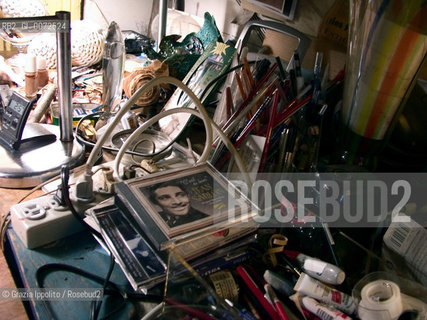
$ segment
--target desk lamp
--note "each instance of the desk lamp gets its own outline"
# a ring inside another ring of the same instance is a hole
[[[25,188],[32,187],[59,173],[62,165],[68,164],[72,167],[80,163],[84,157],[84,148],[73,138],[71,90],[71,48],[70,25],[70,12],[59,11],[53,16],[9,18],[0,19],[0,26],[13,24],[14,29],[32,31],[49,32],[56,31],[57,55],[58,86],[60,113],[60,126],[32,123],[21,123],[26,121],[21,112],[16,112],[14,121],[18,121],[23,129],[22,136],[13,130],[16,126],[2,126],[0,133],[3,143],[0,144],[0,187],[11,188]],[[31,107],[23,104],[19,106],[15,105],[12,109],[21,110]],[[17,140],[10,143],[10,136],[13,136],[12,140]]]

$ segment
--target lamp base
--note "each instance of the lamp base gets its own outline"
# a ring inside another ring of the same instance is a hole
[[[60,133],[60,129],[58,126],[42,124],[27,123],[24,130],[22,139],[27,139],[28,143],[23,143],[17,151],[0,145],[0,187],[5,188],[28,188],[33,187],[60,173],[61,165],[68,164],[73,167],[82,163],[84,159],[84,147],[76,141],[67,142],[63,142],[59,139]],[[52,139],[52,134],[56,136],[56,139]]]

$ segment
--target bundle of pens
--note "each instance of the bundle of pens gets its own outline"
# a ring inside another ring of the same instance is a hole
[[[237,90],[234,104],[232,97],[233,85],[225,87],[227,120],[222,126],[224,133],[228,135],[246,163],[249,172],[272,172],[315,171],[317,162],[322,117],[327,106],[321,104],[321,73],[322,53],[317,54],[312,78],[307,85],[303,77],[298,52],[295,52],[286,72],[279,57],[272,63],[266,59],[258,61],[251,66],[245,57],[242,58],[242,68],[234,74]],[[213,150],[211,161],[219,170],[230,172],[234,170],[230,152],[222,145],[215,144]]]

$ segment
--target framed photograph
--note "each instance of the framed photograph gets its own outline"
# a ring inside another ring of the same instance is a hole
[[[154,174],[142,178],[116,183],[116,204],[129,214],[159,250],[163,250],[173,243],[177,244],[183,242],[213,233],[217,230],[223,230],[232,226],[247,227],[253,228],[252,217],[259,212],[254,204],[231,183],[214,168],[208,163],[180,170]]]
[[[167,257],[160,257],[157,252],[137,230],[132,225],[117,206],[114,205],[114,201],[112,198],[88,210],[88,215],[95,219],[100,229],[105,242],[109,250],[114,256],[123,271],[129,282],[135,290],[139,290],[145,293],[150,288],[164,280],[165,274],[167,267],[165,261]]]
[[[86,214],[94,222],[101,233],[103,241],[97,238],[102,247],[111,252],[134,290],[146,293],[151,288],[165,281],[168,268],[167,264],[168,256],[167,251],[159,251],[152,246],[144,233],[140,231],[137,224],[131,222],[120,208],[114,204],[114,199],[110,198],[87,210]],[[224,248],[216,253],[224,254],[233,249],[256,240],[255,232],[257,228],[254,224],[252,227],[246,226],[227,228],[205,235],[202,241],[183,241],[175,249],[175,253],[199,267],[203,266],[202,273],[210,268],[215,270],[220,266],[203,263],[206,259],[198,260],[197,258],[215,249]],[[181,265],[177,265],[172,262],[171,266],[174,272],[184,272],[185,268]],[[230,262],[228,257],[222,262],[228,265]]]

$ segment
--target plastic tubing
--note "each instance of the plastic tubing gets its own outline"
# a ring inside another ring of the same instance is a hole
[[[139,97],[144,91],[152,88],[157,85],[165,83],[172,84],[183,90],[194,102],[199,112],[193,109],[185,108],[176,108],[164,111],[151,118],[139,128],[136,130],[144,131],[152,124],[156,122],[160,119],[170,114],[181,112],[186,112],[194,114],[203,120],[206,127],[206,141],[205,148],[199,161],[207,159],[212,145],[212,126],[217,131],[223,141],[235,157],[236,163],[244,176],[248,184],[251,185],[251,181],[243,161],[231,142],[221,129],[211,120],[204,107],[195,94],[185,85],[179,80],[175,78],[167,76],[162,76],[153,79],[145,84],[137,90],[121,108],[107,128],[105,132],[97,142],[94,147],[87,161],[85,175],[87,179],[91,179],[93,166],[97,159],[97,156],[101,150],[103,145],[115,127],[119,122],[124,114],[131,108]],[[120,180],[118,165],[125,149],[125,142],[116,158],[117,167],[115,166],[116,175]],[[126,141],[132,142],[131,135]],[[145,124],[150,123],[149,126]]]
[[[198,99],[190,89],[177,79],[172,77],[166,76],[161,76],[154,79],[146,83],[137,90],[125,103],[121,108],[107,128],[105,132],[97,142],[94,147],[86,163],[86,176],[92,176],[92,169],[97,159],[97,156],[100,152],[103,146],[107,139],[111,134],[113,130],[119,122],[125,113],[133,106],[140,96],[145,90],[149,90],[155,86],[166,83],[175,85],[180,88],[189,95],[189,96],[196,104],[202,114],[205,118],[209,118],[207,113],[203,106]]]
[[[196,163],[200,163],[204,162],[208,159],[210,152],[210,147],[209,147],[212,143],[212,128],[209,118],[209,120],[201,116],[199,112],[196,110],[188,108],[173,108],[168,110],[163,111],[157,114],[146,121],[133,132],[124,142],[120,149],[115,158],[114,165],[114,169],[118,180],[121,181],[122,180],[120,175],[119,168],[121,160],[126,150],[130,145],[140,134],[162,118],[178,113],[189,113],[199,117],[203,120],[206,132],[206,138],[205,147],[199,159]]]
[[[162,112],[154,116],[148,120],[141,126],[136,129],[125,141],[115,158],[114,167],[115,172],[119,181],[121,181],[119,169],[121,159],[132,141],[137,137],[145,130],[162,118],[177,113],[189,113],[202,119],[204,123],[207,135],[208,135],[208,130],[211,130],[211,138],[212,136],[212,127],[216,130],[224,144],[226,145],[233,154],[240,170],[245,177],[245,179],[249,186],[251,185],[251,180],[241,157],[229,139],[219,127],[208,116],[205,120],[197,110],[186,108],[174,108]],[[206,142],[204,150],[200,158],[197,163],[205,162],[209,156],[211,147],[212,139]]]

